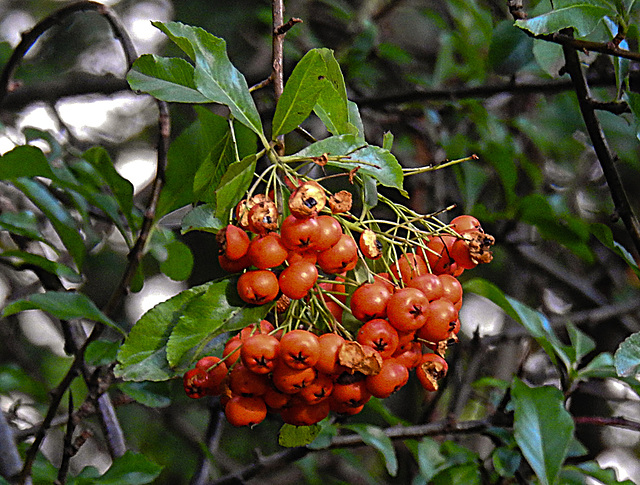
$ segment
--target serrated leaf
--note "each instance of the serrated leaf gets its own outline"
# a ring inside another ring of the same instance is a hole
[[[54,174],[44,154],[39,148],[28,145],[22,145],[14,148],[0,157],[0,180],[14,180],[21,177],[27,177],[29,178],[39,176],[50,179],[54,179]]]
[[[228,129],[224,135],[220,137],[212,148],[210,152],[198,169],[194,177],[193,188],[194,197],[193,202],[204,202],[208,203],[215,202],[215,192],[229,165],[236,161],[234,143],[230,129]]]
[[[150,483],[156,479],[162,470],[162,467],[156,464],[143,455],[130,451],[126,451],[124,455],[115,458],[108,470],[102,476],[96,476],[92,469],[86,476],[82,473],[73,481],[75,485],[141,485]]]
[[[155,408],[162,408],[171,405],[170,390],[166,382],[124,382],[118,384],[118,389],[132,398],[137,402],[145,406]]]
[[[536,35],[554,33],[566,28],[573,28],[579,37],[585,37],[594,30],[599,22],[607,15],[615,15],[615,12],[608,8],[583,3],[557,9],[536,17],[516,21],[515,25]]]
[[[134,189],[132,183],[120,175],[117,171],[107,151],[101,147],[93,147],[83,153],[82,158],[91,164],[100,174],[111,192],[117,201],[121,211],[126,218],[132,230],[136,228],[138,215],[135,211],[133,201]]]
[[[17,261],[23,264],[39,267],[51,274],[54,274],[71,282],[75,283],[79,283],[83,281],[83,277],[71,268],[63,264],[48,259],[40,255],[17,250],[6,250],[0,253],[0,258],[7,258],[14,261]]]
[[[640,270],[633,257],[624,247],[613,239],[613,234],[610,228],[603,224],[595,223],[590,225],[590,231],[600,242],[624,259],[627,264],[634,272],[640,278]],[[640,96],[638,96],[639,105],[638,106],[638,112],[640,115]]]
[[[136,60],[127,75],[127,80],[132,90],[148,93],[158,99],[169,102],[190,103],[204,103],[211,102],[208,98],[198,91],[194,79],[194,67],[185,60],[178,58],[166,58],[151,54],[144,54]]]
[[[237,278],[212,282],[204,293],[192,299],[184,306],[183,311],[171,333],[167,346],[167,359],[171,367],[187,367],[214,338],[226,332],[238,330],[249,324],[258,322],[264,318],[269,310],[271,305],[254,306],[244,303],[239,297],[236,290]]]
[[[215,217],[215,204],[211,203],[197,206],[190,210],[183,218],[181,226],[181,233],[183,234],[195,230],[216,233],[224,226],[223,222]]]
[[[78,267],[82,267],[86,253],[85,245],[75,221],[63,204],[51,194],[45,186],[34,180],[21,178],[13,181],[13,184],[27,196],[43,213],[49,220]]]
[[[359,142],[364,142],[365,138],[364,131],[364,127],[359,110],[358,105],[352,101],[348,101],[347,104],[349,115],[349,122],[356,130],[354,134]]]
[[[158,204],[157,214],[159,218],[174,210],[182,207],[194,201],[193,189],[195,176],[200,166],[209,155],[213,147],[229,128],[228,122],[225,118],[215,114],[201,107],[195,106],[197,120],[180,134],[171,144],[168,153],[168,159],[166,173],[166,182],[162,190]]]
[[[278,442],[280,446],[287,447],[297,447],[304,446],[311,443],[317,437],[321,430],[321,426],[318,424],[307,426],[296,426],[285,423],[281,428],[278,434]]]
[[[193,268],[194,260],[193,255],[189,247],[180,241],[175,240],[166,245],[167,257],[160,264],[160,270],[168,277],[176,281],[184,281],[190,276]]]
[[[517,378],[514,378],[511,395],[514,407],[514,436],[524,456],[543,485],[551,485],[555,483],[568,452],[575,426],[571,416],[564,406],[564,397],[559,389],[549,386],[531,388]]]
[[[277,104],[272,123],[272,136],[275,140],[278,135],[285,134],[293,130],[307,118],[313,109],[322,91],[326,88],[331,88],[327,75],[327,68],[324,60],[318,49],[312,49],[305,54],[295,67],[286,83],[282,94]]]
[[[5,317],[25,310],[38,309],[49,313],[55,317],[64,320],[68,320],[82,318],[102,323],[122,333],[125,333],[118,325],[100,311],[95,305],[92,300],[83,294],[74,292],[56,291],[48,291],[50,292],[32,294],[26,299],[22,299],[15,301],[4,308],[2,315]]]
[[[395,157],[388,150],[361,142],[353,135],[343,135],[330,137],[312,144],[294,155],[294,157],[303,157],[308,158],[320,156],[326,153],[332,156],[349,156],[350,158],[343,161],[328,161],[327,165],[349,170],[358,167],[358,173],[363,173],[374,177],[380,184],[398,189],[401,193],[406,194],[403,188],[403,175],[401,166]]]
[[[619,346],[614,355],[614,362],[616,370],[619,376],[624,377],[634,376],[640,372],[640,344],[640,332],[637,332],[626,338]]]
[[[37,218],[33,212],[29,211],[25,211],[21,212],[4,212],[0,214],[0,228],[24,237],[49,244],[39,230]]]
[[[492,454],[492,459],[495,470],[501,477],[513,477],[520,465],[521,460],[521,456],[519,452],[507,447],[497,447]]]
[[[367,445],[371,446],[380,452],[385,461],[386,466],[388,473],[392,476],[396,476],[398,471],[398,464],[395,449],[391,440],[384,432],[381,428],[371,425],[358,423],[358,424],[345,425],[344,428],[348,429],[357,433]]]
[[[226,52],[226,42],[200,28],[190,26],[177,22],[161,23],[153,21],[153,25],[160,29],[195,62],[194,80],[198,90],[210,100],[227,106],[236,119],[251,129],[265,141],[259,114],[244,77],[231,63]]]
[[[213,281],[184,291],[169,299],[155,306],[143,315],[133,327],[120,349],[117,356],[118,362],[114,370],[116,376],[128,381],[164,381],[177,375],[169,366],[166,355],[166,346],[172,331],[178,322],[187,304],[194,298],[204,293]]]
[[[220,181],[216,194],[216,218],[226,223],[229,219],[230,212],[244,196],[251,183],[255,174],[257,159],[255,154],[246,157],[238,162],[231,163],[228,168],[226,173]]]
[[[98,366],[109,365],[115,361],[118,350],[120,346],[120,342],[116,341],[96,340],[89,344],[85,352],[84,357],[87,364],[94,366]]]

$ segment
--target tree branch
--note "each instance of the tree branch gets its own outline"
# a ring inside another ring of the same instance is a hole
[[[593,106],[590,102],[591,97],[588,86],[581,67],[578,55],[574,47],[569,44],[563,44],[563,51],[566,63],[566,71],[570,76],[574,86],[579,105],[585,124],[596,154],[603,170],[618,215],[622,220],[636,249],[636,253],[640,255],[640,222],[634,212],[628,198],[616,165],[616,160],[609,147]]]

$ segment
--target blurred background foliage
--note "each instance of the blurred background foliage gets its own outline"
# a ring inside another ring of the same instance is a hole
[[[462,212],[476,215],[497,242],[494,262],[460,277],[481,277],[497,285],[503,292],[545,313],[566,341],[565,324],[572,321],[598,344],[591,355],[614,350],[628,334],[639,330],[640,282],[628,265],[593,236],[592,223],[607,224],[615,240],[632,253],[632,243],[616,216],[603,173],[590,145],[569,79],[558,72],[564,63],[556,45],[538,45],[514,26],[505,2],[496,0],[324,0],[287,0],[285,16],[303,19],[286,35],[285,74],[312,47],[330,47],[343,68],[350,98],[360,105],[368,141],[380,145],[385,131],[395,135],[393,152],[405,167],[419,167],[476,154],[479,159],[407,179],[410,207],[425,214],[456,206],[440,217],[446,222]],[[146,200],[155,165],[156,105],[148,97],[127,93],[123,52],[102,18],[93,12],[68,18],[38,41],[13,77],[24,88],[8,95],[1,109],[1,153],[32,137],[46,150],[77,154],[96,144],[106,147],[120,173],[133,181],[138,201]],[[423,423],[451,416],[458,420],[479,418],[501,398],[501,386],[515,374],[535,385],[558,382],[559,376],[542,352],[520,327],[489,301],[469,293],[462,311],[462,342],[450,352],[450,374],[441,393],[426,396],[418,385],[409,385],[383,403],[375,402],[349,421],[374,424]],[[252,430],[224,426],[214,434],[206,433],[210,416],[220,411],[215,402],[191,402],[177,382],[158,384],[121,384],[112,391],[129,445],[165,467],[157,483],[187,483],[197,472],[202,454],[213,453],[211,476],[221,475],[253,462],[256,446],[264,456],[279,451],[276,437],[280,424],[269,420]],[[113,8],[131,34],[139,54],[181,55],[149,21],[176,20],[201,27],[226,40],[230,58],[252,86],[269,76],[271,69],[271,4],[257,0],[111,0],[105,3]],[[58,321],[29,311],[0,323],[0,404],[24,430],[36,424],[47,407],[47,390],[55,386],[69,366]],[[146,280],[141,291],[130,295],[119,318],[130,327],[147,308],[187,287],[210,280],[218,274],[213,235],[204,233],[179,234],[179,213],[160,221],[165,231],[142,262]],[[260,483],[409,483],[422,472],[411,444],[399,447],[399,477],[389,478],[379,454],[372,448],[344,449],[308,455],[294,465],[259,479]],[[640,437],[638,432],[578,427],[578,436],[603,466],[617,466],[620,479],[640,476]],[[600,118],[636,212],[640,209],[640,163],[636,123],[630,115],[601,112]],[[88,254],[82,291],[101,306],[117,284],[126,261],[126,247],[103,234]],[[570,401],[572,412],[640,419],[637,395],[618,383],[604,380],[581,385]],[[0,0],[0,58],[6,61],[22,32],[68,2],[39,0]],[[592,53],[581,57],[599,100],[616,99],[614,67],[609,57]],[[185,243],[194,255],[191,275],[162,274],[167,238]],[[15,300],[35,282],[30,276],[0,269],[3,301]],[[76,471],[89,462],[103,469],[110,461],[100,439],[91,440],[72,461]],[[196,118],[191,105],[171,106],[173,138]],[[489,438],[468,436],[456,440],[473,451],[470,460],[484,460],[492,447]],[[268,120],[275,107],[270,87],[254,93],[259,108]],[[0,190],[4,209],[19,203],[8,186]],[[317,138],[324,136],[324,127],[312,118],[303,126]],[[54,463],[60,452],[59,445],[49,438],[43,450]],[[547,1],[526,3],[528,11],[550,9]],[[305,143],[291,134],[286,149],[293,152]],[[84,94],[82,84],[103,86],[100,94]],[[595,41],[609,38],[602,25],[590,35]],[[78,403],[86,391],[77,379],[73,390]],[[637,49],[637,29],[631,29],[626,41]],[[450,447],[447,453],[464,463],[464,452]],[[631,88],[635,88],[637,66],[631,62]],[[145,404],[127,404],[130,395]],[[61,91],[80,95],[56,98]]]

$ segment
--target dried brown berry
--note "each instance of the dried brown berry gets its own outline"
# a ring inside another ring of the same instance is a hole
[[[371,259],[379,259],[382,255],[382,245],[377,239],[375,232],[369,229],[367,229],[361,234],[359,242],[360,249],[365,257]]]
[[[278,229],[278,212],[275,203],[270,200],[265,200],[254,205],[248,213],[248,229],[256,234],[263,235]]]
[[[358,342],[354,341],[345,341],[341,346],[339,350],[338,357],[340,365],[348,368],[351,373],[359,372],[365,375],[375,375],[379,373],[382,366],[383,360],[378,351],[367,345],[362,345]]]
[[[306,218],[315,216],[325,207],[327,199],[323,188],[316,181],[307,181],[298,187],[291,195],[289,202],[289,207],[292,214],[299,218]]]
[[[332,195],[328,198],[328,204],[333,214],[342,213],[348,212],[351,208],[352,204],[352,194],[346,190],[342,190]]]
[[[249,213],[252,207],[257,204],[263,202],[271,200],[264,194],[257,194],[248,199],[244,199],[240,201],[236,207],[236,217],[239,226],[246,230],[249,228]]]

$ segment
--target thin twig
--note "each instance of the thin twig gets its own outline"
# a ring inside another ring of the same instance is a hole
[[[59,468],[57,478],[55,485],[63,485],[66,481],[71,457],[75,454],[72,441],[73,435],[75,428],[75,424],[73,420],[73,393],[69,390],[67,426],[65,433],[63,449],[63,456]]]

